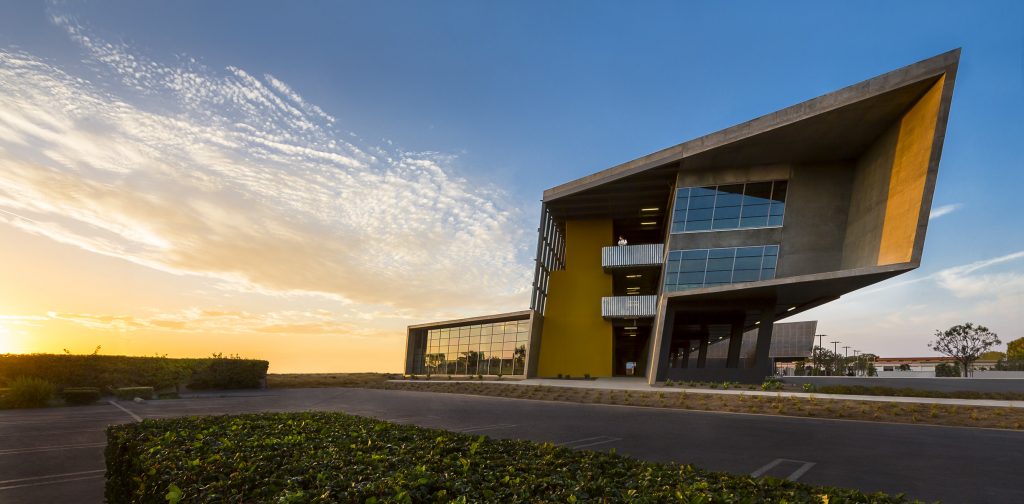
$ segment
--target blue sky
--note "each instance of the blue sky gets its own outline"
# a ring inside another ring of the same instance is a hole
[[[123,320],[114,347],[133,353],[166,335],[160,321],[184,324],[175,337],[196,339],[190,351],[204,351],[199,334],[220,327],[196,312],[243,312],[254,316],[252,332],[286,323],[322,329],[314,336],[284,332],[292,340],[360,332],[377,359],[396,359],[405,323],[526,306],[538,201],[544,189],[958,47],[963,50],[934,203],[945,210],[930,223],[922,269],[806,314],[821,321],[819,329],[865,350],[888,355],[923,355],[933,330],[966,320],[987,324],[1007,340],[1024,335],[1024,233],[1017,217],[1024,180],[1024,4],[1017,2],[785,2],[501,2],[124,2],[11,2],[0,5],[0,48],[6,56],[7,79],[0,82],[0,110],[65,118],[72,127],[42,149],[30,142],[0,143],[1,158],[25,164],[0,178],[0,237],[38,258],[41,249],[70,254],[61,265],[113,261],[87,268],[135,268],[117,278],[144,276],[167,293],[139,305],[95,305],[42,292],[33,304],[9,281],[6,296],[11,338],[32,339],[35,328],[50,323],[101,331],[103,320]],[[127,152],[146,144],[138,159],[175,159],[172,167],[145,168],[106,158],[86,145],[104,137]],[[247,248],[219,246],[255,236],[285,237],[258,248],[269,256],[237,262]],[[383,195],[369,190],[375,181],[413,174],[414,183]],[[23,120],[8,119],[8,139],[31,137]],[[209,223],[210,215],[265,216],[239,223],[226,217],[220,228]],[[185,180],[197,163],[207,167],[204,187]],[[192,211],[172,218],[174,197],[193,202]],[[437,290],[432,303],[394,291]],[[368,255],[351,249],[353,243],[373,244],[386,251]],[[374,209],[374,201],[400,203],[398,213]],[[359,286],[383,277],[385,293]],[[76,199],[40,187],[69,187]],[[279,266],[288,254],[299,254],[292,269]],[[269,251],[282,242],[294,245],[271,257]],[[303,236],[324,238],[307,250]],[[69,93],[49,104],[47,93]],[[75,106],[78,92],[92,105]],[[449,257],[438,266],[425,257]],[[112,284],[111,291],[142,288]],[[205,147],[177,160],[194,145]]]

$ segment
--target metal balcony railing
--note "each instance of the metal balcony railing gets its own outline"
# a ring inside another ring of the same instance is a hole
[[[602,297],[602,317],[607,318],[650,318],[655,316],[656,311],[657,299],[657,295],[639,295],[635,296],[624,296]]]
[[[611,268],[645,266],[659,266],[663,264],[664,244],[656,243],[658,244],[644,244],[621,246],[616,246],[604,247],[602,250],[602,268]]]

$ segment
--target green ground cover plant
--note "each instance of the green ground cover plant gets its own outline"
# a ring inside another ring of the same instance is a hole
[[[307,412],[151,420],[108,428],[106,499],[113,504],[136,502],[262,502],[345,503],[480,502],[508,503],[531,502],[741,503],[772,502],[886,503],[907,501],[904,497],[827,487],[819,487],[770,478],[758,478],[705,471],[688,465],[649,463],[609,453],[573,450],[525,441],[500,440],[386,422],[339,413]]]
[[[104,390],[123,387],[149,386],[158,389],[172,388],[183,383],[193,389],[208,389],[255,388],[260,386],[269,365],[267,361],[245,359],[215,355],[211,358],[177,359],[162,357],[140,357],[93,355],[43,354],[0,354],[0,385],[9,387],[12,380],[23,377],[33,377],[55,384],[58,388],[73,387],[94,387]]]

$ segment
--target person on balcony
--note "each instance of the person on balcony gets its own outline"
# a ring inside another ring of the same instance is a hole
[[[628,243],[626,239],[624,237],[620,235],[617,242],[618,246],[626,246]]]

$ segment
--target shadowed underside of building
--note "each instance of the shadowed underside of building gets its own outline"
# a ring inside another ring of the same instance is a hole
[[[960,52],[954,50],[756,119],[648,155],[544,191],[531,308],[522,312],[410,326],[406,363],[407,373],[609,376],[643,374],[651,384],[665,379],[759,381],[772,373],[772,335],[776,322],[836,299],[847,293],[919,267]],[[744,332],[753,347],[744,350]]]

